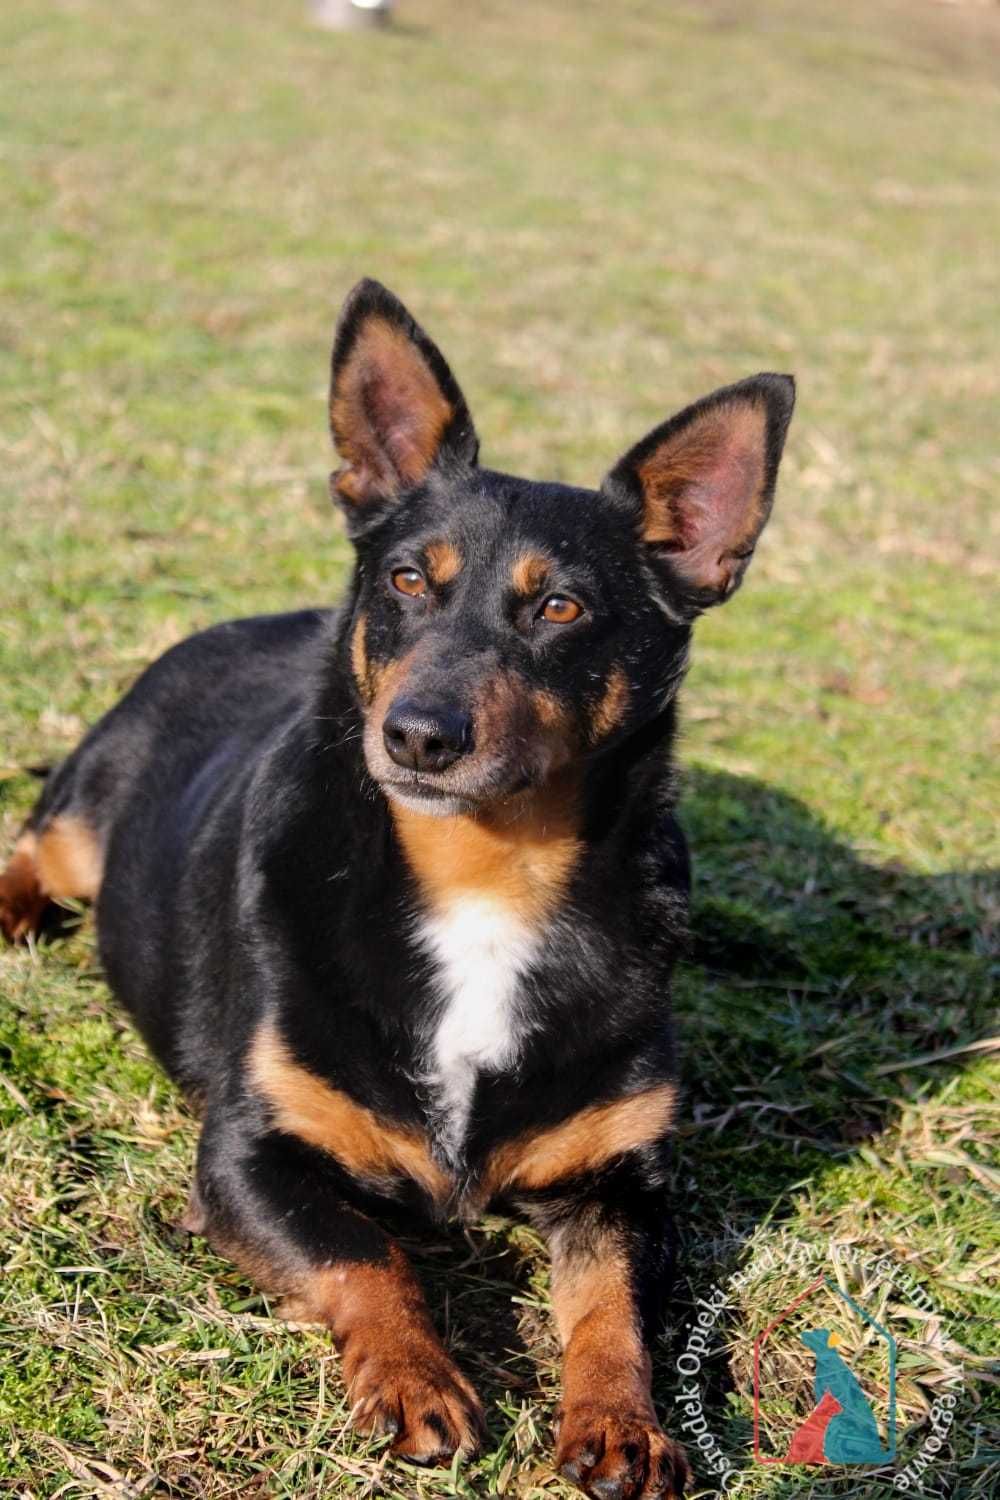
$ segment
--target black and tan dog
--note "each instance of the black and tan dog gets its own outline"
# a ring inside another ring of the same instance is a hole
[[[387,290],[367,280],[348,299],[333,347],[331,424],[343,465],[332,479],[358,558],[344,607],[224,623],[183,643],[154,664],[51,778],[0,882],[0,923],[14,940],[38,929],[48,904],[70,896],[95,900],[101,957],[110,981],[166,1069],[197,1099],[204,1118],[189,1224],[335,1334],[358,1422],[394,1434],[398,1453],[426,1462],[476,1448],[482,1413],[478,1397],[442,1346],[405,1258],[377,1222],[380,1207],[447,1217],[508,1208],[539,1226],[551,1244],[553,1306],[565,1354],[557,1464],[587,1492],[603,1499],[681,1494],[687,1465],[681,1449],[662,1434],[650,1399],[648,1344],[663,1289],[668,1231],[664,1161],[676,1100],[667,982],[685,930],[689,866],[674,807],[671,743],[694,617],[738,586],[768,515],[794,391],[788,376],[760,375],[714,393],[656,429],[619,461],[598,492],[517,479],[479,466],[477,433],[443,356]]]

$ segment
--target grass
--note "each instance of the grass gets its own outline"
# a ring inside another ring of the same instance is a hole
[[[911,0],[691,4],[402,0],[397,30],[370,38],[312,31],[297,0],[246,0],[238,8],[146,0],[29,0],[0,14],[7,100],[0,128],[0,399],[3,611],[0,615],[0,819],[10,838],[37,790],[29,768],[60,756],[154,654],[189,631],[228,615],[335,598],[348,556],[325,502],[324,372],[335,306],[355,277],[369,271],[396,287],[443,343],[468,392],[491,464],[593,483],[625,446],[683,401],[759,367],[796,370],[802,390],[775,517],[743,594],[703,624],[686,697],[684,818],[697,851],[696,948],[676,987],[687,1093],[675,1161],[681,1269],[657,1381],[667,1411],[697,1301],[736,1270],[749,1271],[705,1369],[706,1415],[753,1498],[889,1494],[869,1471],[766,1468],[749,1461],[751,1342],[796,1290],[781,1247],[834,1245],[890,1255],[932,1305],[862,1274],[849,1282],[898,1337],[901,1463],[925,1441],[935,1395],[960,1376],[959,1412],[924,1488],[937,1496],[987,1495],[1000,1485],[1000,1438],[988,1364],[997,1311],[997,1069],[977,1042],[996,1034],[988,928],[996,913],[995,604],[989,560],[997,481],[996,245],[1000,236],[1000,16]],[[196,1127],[108,998],[86,920],[64,944],[1,956],[0,1491],[30,1500],[51,1496],[569,1496],[546,1466],[558,1375],[540,1246],[529,1232],[498,1220],[413,1247],[437,1314],[490,1406],[490,1445],[470,1470],[422,1473],[397,1466],[348,1430],[336,1358],[322,1334],[284,1326],[239,1274],[175,1227],[191,1170]],[[809,1374],[787,1348],[777,1377],[784,1400]],[[696,1454],[697,1493],[714,1492],[712,1472]]]

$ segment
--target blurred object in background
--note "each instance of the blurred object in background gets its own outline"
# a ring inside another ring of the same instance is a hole
[[[394,0],[310,0],[310,10],[316,23],[329,29],[363,29],[387,24],[391,18]]]

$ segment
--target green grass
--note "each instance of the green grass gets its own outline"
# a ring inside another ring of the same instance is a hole
[[[59,757],[153,655],[192,629],[229,615],[336,598],[348,553],[325,498],[324,372],[338,299],[363,272],[392,284],[440,339],[466,387],[492,465],[594,483],[623,448],[685,400],[761,367],[795,370],[801,393],[773,522],[738,600],[704,621],[686,697],[684,818],[696,848],[696,947],[677,984],[686,1094],[675,1168],[682,1269],[657,1381],[667,1411],[696,1299],[736,1269],[755,1267],[705,1374],[709,1418],[730,1454],[747,1464],[750,1344],[795,1288],[763,1252],[790,1241],[891,1253],[933,1300],[933,1316],[901,1297],[887,1308],[900,1346],[901,1454],[916,1451],[941,1382],[961,1369],[960,1410],[927,1492],[970,1498],[1000,1484],[1000,1443],[988,1370],[1000,1253],[990,1156],[1000,1087],[987,1052],[956,1050],[995,1034],[988,929],[996,913],[995,610],[989,543],[997,486],[996,244],[1000,243],[1000,15],[921,1],[713,0],[703,4],[401,0],[398,30],[369,38],[310,30],[299,0],[206,5],[187,0],[27,0],[0,13],[0,435],[0,818],[11,839],[37,788],[27,768]],[[196,1127],[108,998],[88,921],[65,944],[1,956],[0,1489],[17,1496],[568,1496],[546,1466],[559,1377],[539,1243],[500,1220],[413,1247],[437,1315],[490,1406],[490,1445],[479,1463],[457,1475],[403,1469],[349,1431],[336,1358],[323,1335],[282,1325],[241,1276],[175,1227],[191,1170]],[[757,1498],[889,1494],[864,1472],[749,1467],[741,1493]]]

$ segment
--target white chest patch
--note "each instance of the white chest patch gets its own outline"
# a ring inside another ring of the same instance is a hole
[[[515,1003],[519,980],[531,963],[539,937],[511,907],[484,896],[464,896],[451,902],[445,912],[424,919],[419,930],[420,940],[437,968],[442,1003],[428,1032],[424,1081],[433,1092],[440,1140],[447,1154],[455,1159],[460,1154],[477,1077],[482,1071],[500,1071],[515,1065],[525,1028],[520,1024]]]

